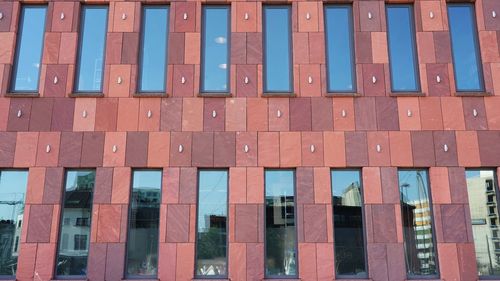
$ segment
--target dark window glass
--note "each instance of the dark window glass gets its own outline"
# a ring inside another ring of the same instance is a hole
[[[356,90],[355,79],[354,54],[353,32],[352,13],[352,7],[349,5],[330,5],[325,7],[325,22],[328,75],[328,92],[352,92]]]
[[[433,230],[431,201],[429,191],[427,170],[399,170],[399,187],[404,241],[406,266],[408,276],[435,276],[438,274],[436,253]]]
[[[23,219],[25,198],[28,176],[28,171],[5,170],[0,172],[0,240],[1,244],[0,259],[0,276],[16,276],[17,264],[19,252],[18,242],[22,232],[22,223]]]
[[[292,85],[291,38],[290,9],[288,6],[264,6],[264,48],[265,52],[264,59],[264,92],[292,92]]]
[[[266,222],[265,239],[266,254],[265,267],[265,272],[266,276],[297,276],[297,245],[295,219],[295,186],[294,171],[290,170],[267,170],[265,173],[265,218]]]
[[[156,276],[158,267],[159,220],[161,197],[162,170],[137,170],[133,172],[133,180],[129,214],[129,222],[127,242],[127,258],[126,271],[128,276]]]
[[[362,210],[363,203],[361,187],[360,172],[356,170],[335,170],[331,172],[332,184],[333,206],[335,258],[335,267],[337,276],[367,277],[365,249],[364,242],[363,209]]]
[[[167,54],[169,22],[169,8],[166,6],[144,6],[143,10],[142,29],[142,47],[140,51],[139,91],[140,92],[164,92],[166,87],[165,77],[166,77]]]
[[[456,87],[457,91],[483,91],[484,89],[480,55],[477,34],[475,13],[473,4],[463,3],[465,4],[449,4],[448,9],[449,29],[450,27],[453,61]]]
[[[466,173],[469,204],[472,226],[478,274],[480,276],[500,276],[500,246],[498,242],[500,241],[499,230],[498,194],[497,193],[498,187],[496,181],[496,174],[494,170],[468,170]]]
[[[41,62],[43,47],[45,26],[46,14],[46,6],[26,6],[22,6],[19,24],[19,33],[17,39],[17,46],[12,75],[11,90],[14,92],[38,92]]]
[[[74,250],[87,250],[87,235],[74,234]]]
[[[60,236],[56,267],[56,276],[85,276],[87,272],[88,244],[88,239],[83,240],[83,236],[90,237],[90,223],[92,212],[92,204],[93,192],[95,181],[95,171],[91,170],[72,170],[66,172],[66,181],[64,195],[64,200],[61,218]],[[88,225],[75,225],[77,218],[84,218],[89,220]],[[68,235],[74,239],[69,238],[69,242],[80,243],[79,245],[73,244],[68,246]],[[68,224],[63,223],[69,219],[72,223]],[[76,235],[80,237],[78,241]]]
[[[202,92],[228,92],[229,76],[229,7],[225,6],[204,6],[203,13],[203,44],[202,51],[203,55],[202,68]]]
[[[197,230],[196,259],[196,275],[201,277],[206,276],[218,276],[223,277],[227,275],[227,213],[228,175],[227,171],[208,170],[204,171],[199,171]]]
[[[82,5],[81,18],[79,45],[79,53],[77,66],[75,89],[78,92],[102,92],[102,87],[104,58],[107,24],[108,7],[104,6],[90,6]]]
[[[392,91],[397,92],[420,91],[419,81],[417,53],[416,50],[413,9],[412,5],[387,5],[387,30],[391,78],[391,83]]]

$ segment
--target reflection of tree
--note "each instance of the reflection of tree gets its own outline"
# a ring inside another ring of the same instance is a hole
[[[210,227],[207,232],[200,232],[198,235],[198,250],[197,254],[199,259],[210,259],[218,257],[222,257],[225,256],[226,250],[226,236],[222,234],[220,229],[216,228]]]

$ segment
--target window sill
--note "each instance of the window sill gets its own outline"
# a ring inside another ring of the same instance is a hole
[[[9,92],[4,94],[5,97],[21,98],[32,97],[40,97],[40,96],[38,92]]]
[[[426,93],[422,92],[391,92],[390,91],[389,96],[394,97],[422,97],[426,96]]]
[[[196,96],[201,97],[210,97],[221,98],[232,97],[233,95],[229,92],[201,92]],[[204,280],[206,279],[201,279]],[[217,280],[219,279],[214,279]],[[193,280],[195,280],[194,278]],[[223,280],[225,280],[224,278]]]
[[[493,94],[489,92],[481,91],[477,91],[479,92],[457,92],[456,91],[455,96],[462,97],[476,97],[489,96],[493,96]]]
[[[262,93],[262,95],[263,98],[274,97],[281,97],[285,98],[296,97],[298,96],[293,92],[266,92]],[[274,279],[270,278],[273,280],[282,280],[280,279]],[[293,279],[285,279],[288,280],[295,280]],[[266,280],[268,279],[264,279],[262,280]]]
[[[363,96],[360,93],[356,92],[327,92],[325,96],[328,97],[358,97]]]
[[[133,94],[134,99],[135,98],[162,98],[169,97],[169,95],[167,93],[163,92],[137,92]]]
[[[78,92],[76,93],[71,93],[67,96],[69,97],[78,98],[100,98],[104,97],[104,93],[88,92]]]

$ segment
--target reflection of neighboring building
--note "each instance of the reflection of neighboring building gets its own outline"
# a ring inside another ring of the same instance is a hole
[[[266,216],[267,220],[272,220],[272,224],[278,227],[287,225],[292,227],[294,224],[294,196],[282,196],[280,197],[275,197],[265,199],[273,203],[267,203],[267,206],[274,206],[268,208]]]
[[[429,201],[427,200],[417,200],[409,203],[413,208],[413,219],[414,231],[413,236],[415,240],[416,256],[419,262],[419,267],[422,272],[433,271],[435,267],[435,261],[432,228],[432,216]]]
[[[499,216],[497,208],[497,197],[494,189],[493,174],[481,172],[478,177],[467,178],[467,182],[469,197],[469,202],[473,234],[476,239],[473,241],[475,242],[476,256],[479,272],[498,272],[500,264],[500,246],[499,223]]]
[[[24,193],[12,193],[10,194],[1,194],[4,199],[0,199],[0,205],[2,208],[2,215],[5,216],[0,219],[0,260],[4,261],[0,270],[0,274],[13,274],[15,271],[17,263],[17,258],[19,254],[19,247],[24,208]]]

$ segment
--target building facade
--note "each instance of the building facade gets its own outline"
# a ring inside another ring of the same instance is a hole
[[[500,249],[497,171],[500,166],[500,65],[500,1],[494,0],[201,1],[132,0],[128,1],[78,1],[0,0],[0,279],[45,281],[62,279],[119,281],[128,279],[185,281],[202,279],[244,281],[271,279],[401,281],[411,279],[470,281],[485,278],[500,279]]]

